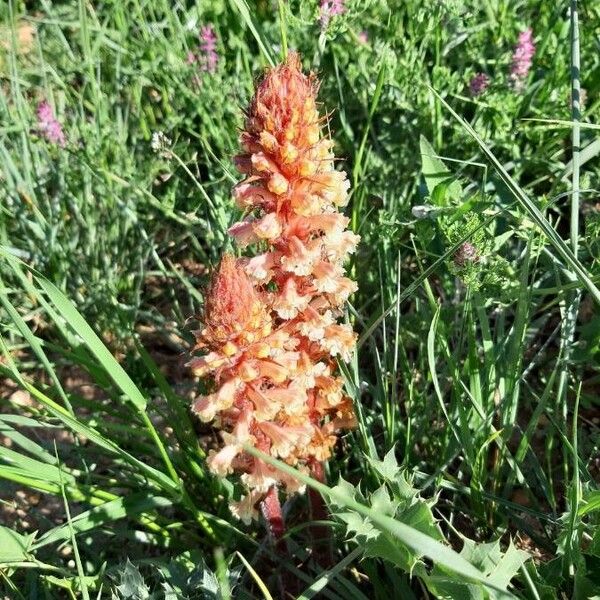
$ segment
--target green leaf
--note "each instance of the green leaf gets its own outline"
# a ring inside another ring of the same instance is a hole
[[[120,572],[120,584],[116,589],[119,595],[117,597],[121,600],[146,600],[150,598],[150,592],[149,588],[145,583],[143,578],[138,568],[132,563],[128,559],[125,565]]]
[[[446,196],[453,200],[459,200],[462,195],[462,189],[460,184],[442,161],[438,158],[434,149],[425,137],[420,135],[420,147],[422,166],[422,173],[425,180],[426,186],[433,203],[438,206],[446,205],[445,200]]]
[[[36,460],[6,447],[0,447],[0,461],[18,469],[27,474],[30,478],[56,483],[60,483],[61,479],[61,473],[57,466]],[[62,479],[72,484],[75,480],[74,476],[62,470]]]
[[[302,472],[260,451],[248,444],[244,444],[245,451],[282,471],[291,475],[317,491],[329,500],[342,505],[370,519],[374,524],[397,542],[404,544],[419,556],[427,556],[433,561],[466,578],[483,583],[487,583],[482,573],[452,549],[446,546],[437,539],[418,530],[396,519],[377,513],[367,506],[349,496],[347,489],[340,490],[335,488],[331,488],[319,482]]]
[[[118,498],[95,507],[78,515],[71,520],[71,526],[64,524],[54,528],[42,535],[32,547],[34,550],[44,546],[69,539],[71,529],[76,534],[87,532],[122,518],[131,517],[155,508],[164,508],[172,505],[171,500],[157,496],[151,496],[142,493]]]
[[[600,491],[594,490],[586,494],[578,511],[578,516],[581,517],[587,514],[595,511],[600,510]]]
[[[489,543],[479,544],[467,538],[463,538],[464,544],[460,554],[467,560],[483,572],[490,585],[486,587],[481,585],[458,581],[451,573],[444,574],[444,567],[435,566],[430,576],[425,578],[428,589],[438,597],[451,599],[486,600],[505,600],[516,597],[507,589],[510,582],[529,557],[527,553],[516,548],[511,541],[506,552],[502,552],[499,540]]]
[[[502,556],[502,553],[499,540],[487,543],[479,543],[467,538],[463,538],[463,547],[460,554],[467,560],[478,567],[482,571],[487,574],[498,564]]]
[[[385,480],[389,482],[394,482],[399,477],[401,470],[395,456],[395,447],[392,447],[384,457],[383,461],[378,460],[371,457],[367,457],[368,461],[380,476]]]
[[[404,471],[398,464],[395,454],[395,447],[392,447],[387,453],[382,461],[366,456],[367,460],[384,481],[390,485],[393,493],[394,497],[402,499],[409,499],[416,495],[418,491],[410,485],[405,476]]]
[[[0,434],[12,440],[12,442],[22,448],[31,455],[44,462],[51,464],[57,464],[58,462],[55,457],[42,447],[15,429],[0,415]],[[0,450],[0,457],[1,455],[1,448]]]
[[[391,516],[395,515],[399,505],[399,501],[392,499],[389,494],[385,486],[382,486],[373,493],[370,497],[371,508],[379,513]]]
[[[484,591],[480,585],[465,582],[461,582],[451,575],[447,576],[432,575],[425,578],[427,589],[437,598],[443,600],[485,600]]]
[[[28,417],[23,416],[19,415],[7,414],[0,414],[0,422],[11,423],[31,428],[55,429],[59,429],[61,427],[58,425],[52,424]],[[55,456],[51,458],[55,461]]]
[[[109,351],[82,316],[73,305],[55,285],[41,276],[36,276],[36,279],[60,313],[71,327],[83,340],[87,346],[128,399],[133,403],[138,410],[144,411],[146,407],[146,399],[122,367]]]
[[[16,563],[31,560],[30,549],[34,534],[24,536],[6,527],[0,525],[0,565],[6,565],[12,563]]]
[[[367,503],[374,514],[393,518],[436,540],[443,540],[428,503],[418,497],[418,491],[410,487],[397,464],[392,448],[383,461],[370,460],[376,470],[386,477],[386,483],[370,495]],[[381,558],[408,572],[412,571],[423,555],[407,545],[400,542],[376,525],[372,518],[346,509],[335,500],[332,513],[346,524],[348,536],[362,548],[365,556]],[[354,500],[361,491],[341,478],[339,485],[332,489],[350,500]]]
[[[497,564],[490,573],[489,579],[497,586],[501,588],[507,588],[512,579],[529,557],[528,553],[515,547],[511,539],[506,551],[502,556]]]

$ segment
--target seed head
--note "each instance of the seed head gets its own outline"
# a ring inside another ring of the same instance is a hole
[[[471,80],[469,84],[469,90],[472,97],[476,97],[484,93],[487,89],[489,85],[490,81],[489,77],[484,73],[477,73]]]
[[[456,266],[462,268],[468,264],[478,262],[479,258],[478,254],[477,249],[474,245],[469,242],[464,242],[459,248],[456,252],[454,256],[454,262]]]

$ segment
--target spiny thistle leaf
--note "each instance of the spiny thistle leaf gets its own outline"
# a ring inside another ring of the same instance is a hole
[[[443,539],[432,512],[429,502],[418,497],[418,491],[410,485],[397,463],[392,448],[382,461],[370,459],[372,466],[384,481],[383,485],[374,492],[365,500],[359,488],[342,479],[334,489],[347,497],[368,504],[376,513],[393,517],[439,541]],[[370,519],[332,503],[332,513],[345,523],[348,537],[364,548],[364,555],[368,557],[378,557],[390,562],[411,573],[422,558],[411,549],[399,543],[376,526]]]
[[[120,572],[120,584],[116,588],[118,595],[113,597],[124,600],[147,600],[150,596],[150,591],[143,578],[138,568],[128,559],[125,565]]]
[[[395,446],[388,451],[382,461],[374,459],[368,456],[366,458],[376,472],[391,488],[395,497],[407,500],[415,496],[419,491],[413,488],[405,476],[403,470],[398,464],[395,454]]]
[[[218,593],[218,582],[212,572],[207,568],[201,553],[197,551],[191,551],[178,556],[167,564],[157,563],[156,567],[163,580],[161,584],[165,594],[165,600],[192,600],[196,598],[216,598]]]
[[[511,581],[529,557],[528,553],[515,547],[511,539],[506,552],[501,551],[500,540],[490,543],[480,544],[467,538],[463,538],[464,544],[460,554],[483,572],[494,588],[458,581],[450,574],[445,575],[445,570],[436,565],[431,574],[425,578],[426,585],[430,591],[440,598],[479,600],[503,600],[516,597],[506,589]]]

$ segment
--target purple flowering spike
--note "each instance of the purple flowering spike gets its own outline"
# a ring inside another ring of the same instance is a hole
[[[49,142],[57,145],[64,148],[66,144],[66,139],[61,124],[55,117],[52,108],[46,100],[40,102],[37,108],[38,128],[41,135]]]
[[[532,65],[533,58],[535,54],[535,45],[533,39],[533,33],[531,28],[528,28],[519,34],[518,42],[513,54],[510,77],[516,90],[521,90],[528,75]]]
[[[200,33],[200,50],[201,54],[202,70],[211,73],[215,72],[218,64],[219,58],[216,47],[217,47],[217,38],[212,25],[202,26]]]

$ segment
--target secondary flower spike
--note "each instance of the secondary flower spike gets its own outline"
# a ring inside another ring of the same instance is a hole
[[[66,138],[61,124],[54,115],[53,109],[48,102],[44,100],[38,104],[37,110],[38,128],[41,135],[48,141],[63,148],[66,146]]]
[[[514,86],[517,91],[522,91],[533,62],[533,58],[536,50],[533,38],[533,32],[531,28],[528,28],[519,34],[518,42],[513,53],[510,77]]]
[[[345,301],[356,289],[356,283],[345,276],[343,262],[355,249],[360,237],[347,230],[348,219],[337,211],[347,202],[348,183],[345,172],[335,170],[331,139],[323,136],[316,101],[317,83],[314,75],[303,75],[298,54],[291,53],[285,63],[268,70],[258,85],[247,112],[241,139],[243,153],[236,157],[236,166],[246,178],[234,188],[234,198],[248,216],[231,227],[230,233],[241,247],[253,244],[261,253],[238,259],[228,255],[223,258],[206,296],[203,328],[197,335],[196,349],[204,352],[189,363],[194,373],[211,383],[211,393],[198,397],[193,409],[203,421],[212,421],[220,429],[221,447],[209,454],[209,468],[218,475],[239,474],[247,493],[231,506],[233,513],[247,522],[257,515],[257,504],[269,494],[270,502],[278,489],[291,494],[303,488],[298,481],[242,450],[245,442],[306,472],[318,472],[319,463],[329,458],[339,430],[356,426],[351,400],[344,394],[342,379],[338,376],[336,359],[349,361],[357,339],[350,325],[339,323]]]

